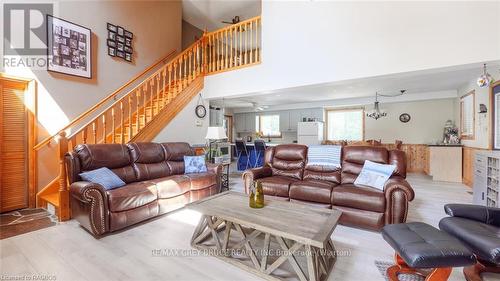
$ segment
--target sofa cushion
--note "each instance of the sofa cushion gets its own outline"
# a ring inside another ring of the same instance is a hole
[[[303,180],[316,180],[327,181],[339,184],[341,180],[340,174],[341,174],[340,168],[328,166],[327,166],[306,165],[303,176]]]
[[[83,171],[94,170],[102,167],[106,167],[111,169],[123,167],[131,164],[131,160],[127,146],[122,144],[81,144],[75,147],[75,151],[80,159],[81,169]]]
[[[181,195],[185,193],[190,191],[190,180],[188,177],[181,175],[174,175],[170,176],[156,179],[148,180],[149,183],[155,184],[158,191],[158,199],[165,199],[170,198]]]
[[[263,190],[265,195],[277,196],[284,197],[289,197],[289,190],[290,184],[297,181],[297,179],[288,177],[280,176],[271,176],[273,177],[269,177],[258,179],[258,181],[262,183]]]
[[[198,190],[207,188],[211,186],[216,185],[217,181],[217,175],[214,173],[194,173],[192,174],[185,174],[184,176],[188,177],[190,180],[191,190]]]
[[[289,193],[290,199],[295,199],[313,202],[331,204],[331,196],[332,188],[337,184],[330,182],[326,181],[310,180],[304,181],[298,181],[291,183]]]
[[[163,143],[161,144],[165,150],[165,154],[167,162],[168,161],[183,161],[183,160],[184,155],[191,156],[195,155],[193,148],[187,143],[183,142],[171,142],[169,143]]]
[[[374,188],[357,186],[353,184],[343,184],[333,188],[331,198],[332,205],[335,205],[370,211],[383,213],[385,210],[385,196],[383,192]]]
[[[291,144],[285,145],[279,145],[274,148],[274,153],[272,163],[272,171],[274,176],[280,176],[289,177],[301,180],[303,175],[303,170],[305,165],[307,154],[307,146],[303,145]]]
[[[123,181],[114,173],[110,169],[103,167],[98,169],[78,174],[83,180],[99,184],[106,190],[108,190],[124,186],[127,184]]]
[[[148,182],[135,182],[116,189],[106,191],[108,198],[109,207],[110,211],[114,212],[118,212],[132,209],[146,205],[156,200],[157,200],[157,189],[154,183]]]
[[[129,148],[131,156],[133,163],[132,165],[136,174],[138,181],[141,181],[158,178],[165,177],[171,175],[170,170],[165,160],[165,153],[163,147],[157,143],[148,142],[144,143],[132,143],[126,144]]]
[[[205,156],[201,155],[199,156],[184,156],[184,160],[185,174],[198,173],[206,173],[207,171],[207,167],[205,161]]]
[[[342,163],[341,184],[352,184],[355,180],[361,171],[364,164],[366,160],[370,160],[370,161],[383,164],[387,164],[389,155],[388,150],[384,147],[362,146],[347,146],[343,148],[342,157]]]
[[[500,264],[500,227],[498,227],[469,219],[458,217],[445,217],[439,223],[439,228],[457,238],[482,259],[496,264]]]

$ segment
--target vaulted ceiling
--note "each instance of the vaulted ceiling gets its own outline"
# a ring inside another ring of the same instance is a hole
[[[227,26],[227,24],[221,22],[223,21],[229,21],[236,16],[239,16],[241,21],[250,18],[257,16],[261,14],[261,0],[227,0],[223,1],[209,0],[182,0],[183,12],[183,19],[201,30],[205,30],[212,31]]]

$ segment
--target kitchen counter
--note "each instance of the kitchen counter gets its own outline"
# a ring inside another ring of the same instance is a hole
[[[428,144],[429,147],[461,147],[464,145],[460,144]]]
[[[435,181],[458,182],[462,182],[462,145],[428,145],[429,149],[429,175],[431,175]]]
[[[272,147],[282,144],[280,143],[266,143],[268,142],[265,143],[267,147]],[[249,146],[254,146],[254,143],[252,142],[247,142],[246,145]],[[235,143],[231,143],[231,146],[235,146]]]

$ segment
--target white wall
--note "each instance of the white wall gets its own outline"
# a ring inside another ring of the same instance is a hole
[[[485,88],[480,88],[475,81],[470,81],[458,90],[458,97],[455,101],[455,110],[457,123],[460,123],[460,98],[471,91],[475,91],[475,106],[474,110],[475,116],[475,138],[471,140],[462,140],[462,142],[465,146],[479,148],[489,148],[489,145],[491,133],[491,129],[489,126],[489,121],[491,117],[490,98],[490,91],[489,87]],[[500,75],[497,70],[491,68],[489,72],[496,80],[500,79]],[[488,111],[486,114],[479,114],[479,108],[480,104],[485,104]]]
[[[195,108],[198,104],[198,95],[196,95],[184,109],[154,138],[153,142],[187,142],[191,144],[205,144],[205,138],[209,124],[209,104],[208,100],[204,100],[203,103],[207,109],[207,114],[203,119],[199,119],[195,114]],[[196,124],[198,120],[200,124]]]
[[[442,99],[438,100],[418,101],[413,102],[397,103],[381,104],[381,107],[387,112],[388,116],[377,120],[365,117],[365,139],[381,139],[383,143],[394,143],[395,140],[401,140],[405,143],[414,144],[421,144],[434,143],[437,141],[442,141],[443,135],[443,129],[446,121],[449,120],[455,121],[455,99]],[[407,123],[403,123],[399,121],[399,116],[403,113],[407,113],[411,116],[411,120]],[[364,108],[371,110],[373,106],[369,105]]]
[[[429,69],[475,63],[486,61],[500,60],[500,2],[496,1],[485,2],[475,1],[373,1],[368,2],[350,1],[263,1],[262,6],[262,64],[255,66],[208,77],[205,83],[207,97],[218,97],[262,92],[299,86]]]

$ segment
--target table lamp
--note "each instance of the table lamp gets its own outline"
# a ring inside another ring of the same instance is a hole
[[[212,149],[212,144],[219,140],[228,138],[225,131],[224,127],[208,127],[207,132],[205,139],[209,142],[209,159],[212,163],[213,160]]]

